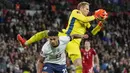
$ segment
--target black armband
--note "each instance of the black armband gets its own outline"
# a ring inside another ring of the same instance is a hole
[[[93,36],[92,31],[94,28],[91,26],[92,27],[88,28],[88,32],[86,33],[90,36],[88,37],[92,37]],[[100,30],[97,35],[99,35],[100,39],[103,38],[103,32],[104,31]]]
[[[91,25],[90,28],[88,28],[87,32],[89,33],[86,33],[90,36],[94,35],[90,32],[94,29],[93,28]]]

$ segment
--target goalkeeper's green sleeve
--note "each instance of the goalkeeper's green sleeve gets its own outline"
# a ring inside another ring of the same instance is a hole
[[[95,35],[101,30],[103,22],[102,24],[101,20],[96,27],[90,32],[94,35]]]
[[[29,45],[40,40],[44,38],[47,38],[48,36],[48,30],[43,31],[39,32],[34,35],[28,40],[25,42],[25,45]]]

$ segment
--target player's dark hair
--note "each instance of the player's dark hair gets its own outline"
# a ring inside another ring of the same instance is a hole
[[[54,29],[50,30],[49,29],[48,36],[58,36],[58,30]]]

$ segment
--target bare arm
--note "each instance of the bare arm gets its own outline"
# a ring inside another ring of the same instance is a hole
[[[94,62],[96,66],[97,71],[99,72],[100,70],[99,60],[98,55],[95,55],[94,58]]]
[[[98,67],[99,65],[99,60],[98,55],[96,55],[95,54],[94,59],[95,62],[94,62]]]
[[[43,58],[40,54],[36,64],[37,72],[38,73],[42,73],[42,69],[44,64],[43,63],[43,62],[45,58]]]

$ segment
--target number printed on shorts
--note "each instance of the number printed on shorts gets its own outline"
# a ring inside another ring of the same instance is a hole
[[[63,73],[68,73],[66,69],[62,69]]]

